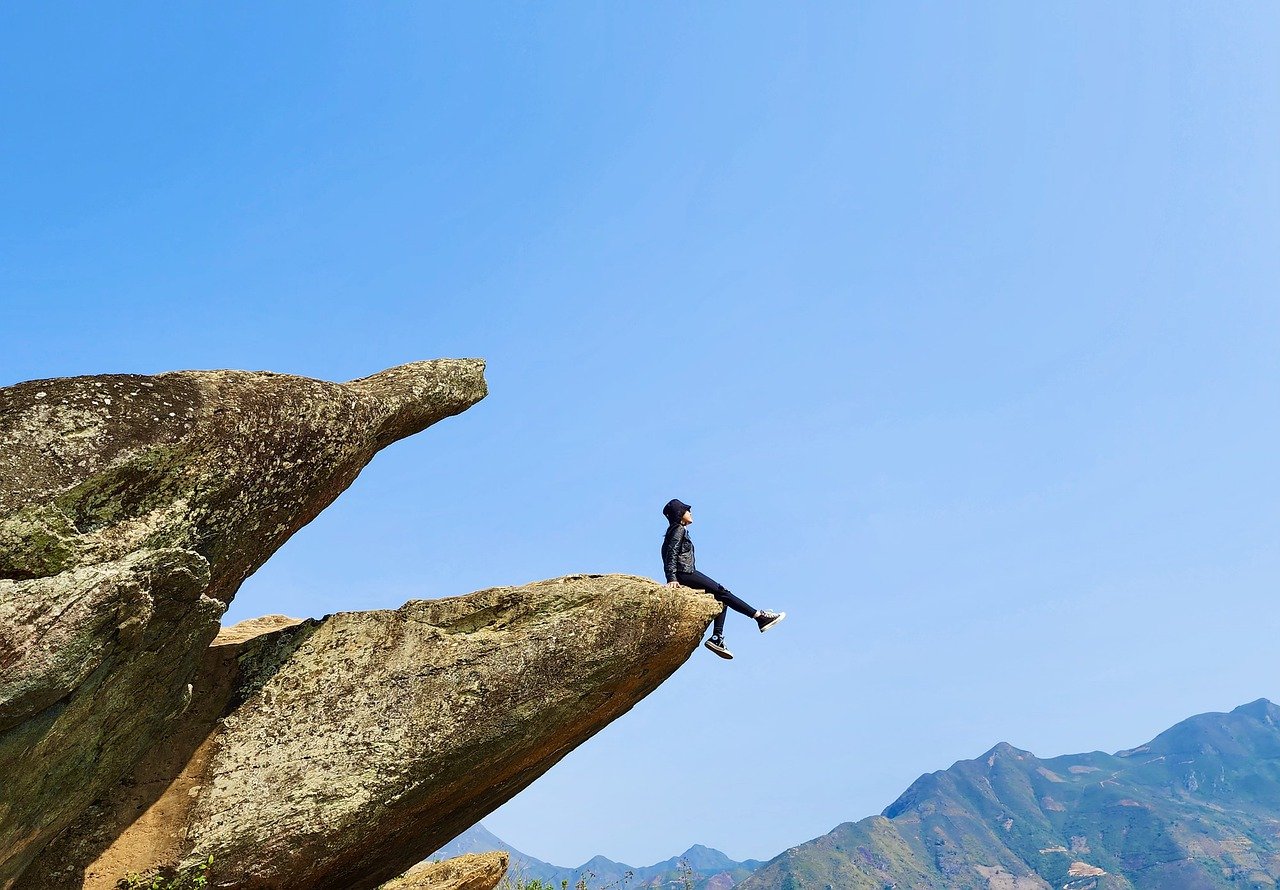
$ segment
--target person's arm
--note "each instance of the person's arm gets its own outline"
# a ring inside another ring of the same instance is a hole
[[[674,522],[667,530],[662,547],[662,555],[666,580],[669,584],[676,582],[676,555],[684,530],[683,525]]]

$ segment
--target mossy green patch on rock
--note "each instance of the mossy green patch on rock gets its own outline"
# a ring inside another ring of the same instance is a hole
[[[0,579],[18,580],[52,576],[74,566],[78,560],[77,530],[67,515],[54,504],[29,506],[9,516],[0,519]]]
[[[123,462],[87,478],[55,499],[55,503],[71,520],[80,533],[87,534],[193,495],[193,488],[200,476],[183,449],[173,444],[144,449]]]

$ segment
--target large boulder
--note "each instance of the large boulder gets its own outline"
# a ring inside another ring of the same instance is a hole
[[[407,364],[345,385],[280,374],[232,371],[178,372],[154,376],[116,375],[35,381],[0,389],[0,885],[8,888],[52,839],[166,737],[188,703],[193,675],[219,628],[219,618],[245,578],[346,488],[380,448],[471,406],[485,395],[484,363],[476,358]]]
[[[23,879],[22,888],[111,888],[120,877],[161,867],[188,868],[212,855],[210,886],[245,888],[373,888],[409,868],[517,793],[577,746],[649,694],[690,656],[720,604],[690,588],[669,588],[645,577],[616,575],[572,575],[516,587],[497,587],[454,598],[410,602],[398,610],[340,613],[318,620],[262,619],[227,630],[208,651],[197,674],[192,706],[134,772],[70,828]]]

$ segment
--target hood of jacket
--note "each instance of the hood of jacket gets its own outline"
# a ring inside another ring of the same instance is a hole
[[[691,510],[691,506],[679,500],[673,498],[662,509],[663,514],[668,520],[669,524],[678,523],[686,511]]]

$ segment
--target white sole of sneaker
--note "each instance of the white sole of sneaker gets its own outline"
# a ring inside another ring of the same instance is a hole
[[[766,632],[781,622],[786,617],[786,613],[784,612],[779,614],[777,618],[760,629],[762,633]]]
[[[720,649],[713,646],[709,643],[704,643],[704,647],[708,649],[721,658],[728,660],[732,660],[734,657],[732,653],[727,650]]]

